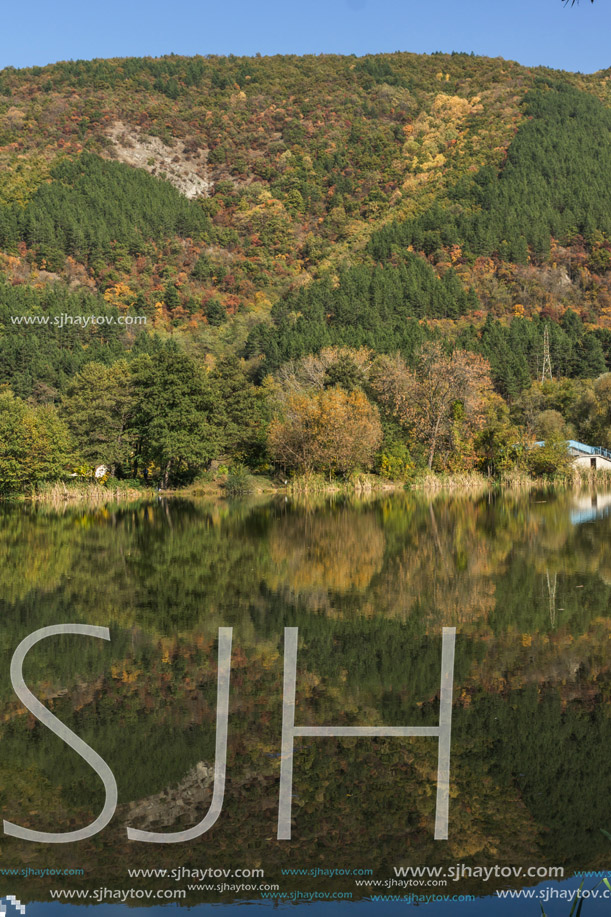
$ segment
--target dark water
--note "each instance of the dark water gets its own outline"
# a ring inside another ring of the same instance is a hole
[[[69,832],[93,822],[105,803],[102,783],[88,765],[22,707],[10,684],[9,661],[22,638],[45,626],[72,622],[110,627],[111,642],[79,636],[52,637],[38,644],[25,659],[24,676],[33,693],[107,762],[118,781],[119,804],[113,821],[92,839],[70,844],[40,844],[0,835],[0,897],[13,893],[28,905],[28,914],[76,912],[65,903],[50,903],[57,891],[79,891],[72,904],[105,902],[99,913],[119,913],[123,894],[128,905],[196,905],[290,895],[299,902],[314,894],[352,895],[351,903],[313,899],[318,910],[360,912],[371,895],[474,895],[472,904],[431,902],[427,913],[541,913],[539,901],[479,900],[500,890],[537,887],[543,873],[525,878],[527,868],[563,867],[564,876],[611,866],[611,794],[611,667],[611,502],[608,495],[537,493],[517,496],[443,497],[431,501],[405,494],[370,502],[285,503],[205,505],[174,501],[107,510],[52,512],[0,507],[0,815],[8,821],[37,831]],[[291,840],[277,841],[285,627],[299,627],[296,710],[297,725],[373,726],[435,726],[438,722],[442,628],[456,627],[448,841],[434,841],[437,742],[430,738],[296,738]],[[126,826],[173,833],[197,825],[210,806],[215,743],[218,627],[233,627],[226,789],[221,815],[210,831],[187,843],[158,845],[128,841]],[[397,867],[422,865],[461,870],[438,880],[425,876],[422,885],[355,885],[397,879]],[[167,869],[166,877],[129,875],[133,869]],[[548,913],[569,913],[570,903],[543,903]],[[72,875],[36,875],[42,869],[83,871]],[[203,869],[226,869],[227,875],[200,878]],[[601,902],[586,901],[583,914],[600,912]],[[229,875],[237,870],[264,870],[254,878]],[[372,872],[330,876],[329,869]],[[511,866],[523,876],[501,874]],[[555,887],[575,889],[580,880]]]

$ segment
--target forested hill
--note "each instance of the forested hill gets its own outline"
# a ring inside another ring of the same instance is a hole
[[[400,355],[410,367],[428,341],[475,353],[487,360],[496,391],[511,404],[542,374],[544,328],[548,327],[554,376],[593,380],[611,367],[611,70],[585,77],[459,53],[426,56],[398,53],[372,56],[180,57],[63,62],[47,67],[0,71],[0,383],[31,404],[60,404],[75,377],[89,362],[109,366],[156,352],[170,335],[181,352],[208,370],[231,357],[242,361],[241,369],[255,386],[288,363],[332,347]],[[73,317],[96,314],[105,322],[74,326]]]

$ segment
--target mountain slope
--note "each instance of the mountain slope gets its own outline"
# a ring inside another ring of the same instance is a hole
[[[538,435],[523,400],[542,373],[544,330],[548,328],[554,376],[593,381],[611,367],[611,75],[562,73],[463,54],[397,55],[127,59],[68,62],[0,73],[0,383],[35,405],[64,404],[90,377],[82,371],[93,362],[92,380],[120,361],[116,379],[153,378],[155,362],[187,354],[184,372],[196,392],[218,384],[235,402],[235,415],[214,419],[227,452],[255,403],[267,404],[258,422],[249,427],[240,454],[263,460],[269,412],[278,407],[262,384],[270,374],[302,372],[294,363],[327,348],[324,364],[348,347],[360,357],[340,356],[329,377],[340,387],[368,387],[355,370],[365,351],[402,357],[403,374],[413,371],[423,350],[443,361],[451,350],[466,350],[485,358],[494,390],[510,405],[513,418]],[[577,427],[588,387],[537,404],[545,424]],[[418,451],[418,438],[413,429],[406,440],[387,415],[384,435],[404,468],[405,443]],[[585,413],[606,443],[605,385],[601,386]],[[446,459],[461,444],[448,414]],[[469,419],[471,439],[483,415]],[[178,457],[190,474],[199,463]],[[172,436],[159,437],[160,456]],[[126,438],[118,454],[131,455]],[[150,431],[139,440],[143,455]]]

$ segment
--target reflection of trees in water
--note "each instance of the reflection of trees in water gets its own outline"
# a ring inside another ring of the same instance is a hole
[[[601,562],[599,570],[599,574],[604,583],[611,586],[611,550],[607,551],[607,555]]]
[[[515,531],[487,527],[490,511],[485,501],[441,498],[431,502],[409,496],[385,499],[369,510],[355,511],[348,507],[330,512],[321,511],[302,515],[289,513],[271,527],[269,535],[271,560],[277,565],[267,580],[268,585],[289,595],[300,596],[306,607],[335,615],[350,614],[404,618],[416,614],[427,626],[462,623],[487,617],[495,602],[494,573],[512,548]],[[333,598],[333,593],[346,593],[361,592],[360,598],[342,603]]]
[[[598,864],[587,868],[604,868],[608,860],[608,849],[600,841],[599,826],[610,821],[611,778],[607,761],[611,730],[606,701],[611,683],[608,670],[593,691],[599,696],[586,705],[581,698],[577,703],[567,703],[563,697],[562,685],[550,686],[536,684],[504,696],[481,688],[473,709],[477,708],[477,728],[472,734],[474,742],[473,749],[485,770],[489,770],[500,783],[508,783],[517,790],[532,819],[542,833],[539,843],[549,861],[575,868],[584,863]]]
[[[62,578],[71,568],[73,561],[74,536],[71,525],[62,525],[59,518],[39,515],[22,509],[0,507],[0,598],[3,602],[14,603],[23,599],[34,589],[41,589],[47,592],[57,588]]]
[[[574,524],[571,520],[571,510],[585,500],[569,492],[560,496],[553,493],[534,494],[528,502],[528,513],[533,529],[529,538],[523,537],[516,540],[515,549],[517,556],[528,557],[533,566],[544,576],[547,570],[564,575],[585,574],[596,574],[602,569],[607,569],[611,561],[611,517],[602,516],[582,524]],[[592,502],[589,495],[585,502]]]
[[[346,506],[326,511],[282,516],[269,529],[269,541],[271,568],[266,578],[270,588],[288,588],[295,593],[330,591],[342,593],[352,590],[365,591],[374,576],[380,572],[384,563],[385,536],[377,514],[373,511],[355,511]]]
[[[551,578],[548,570],[546,570],[546,574],[549,600],[549,610],[550,624],[552,628],[555,628],[557,619],[556,593],[557,591],[557,579],[558,575],[556,571]]]
[[[244,608],[255,598],[260,582],[281,595],[311,597],[310,606],[338,613],[404,616],[415,613],[437,624],[486,619],[494,605],[499,582],[512,567],[537,569],[544,583],[545,575],[603,574],[608,580],[611,552],[611,518],[601,518],[594,524],[572,527],[569,516],[570,497],[540,496],[489,498],[440,497],[431,502],[406,493],[365,505],[350,504],[296,506],[274,503],[261,506],[196,505],[175,501],[113,511],[75,511],[61,515],[5,510],[0,540],[0,593],[5,603],[20,603],[38,591],[44,594],[41,613],[50,605],[71,607],[88,619],[162,630],[167,626],[188,628],[218,612],[236,620],[235,607]],[[564,604],[559,583],[557,607]]]
[[[531,685],[555,688],[565,705],[576,700],[589,710],[603,699],[603,686],[611,676],[611,668],[608,656],[608,645],[611,638],[611,618],[592,622],[584,633],[575,637],[563,629],[550,634],[537,632],[509,632],[494,638],[490,635],[479,644],[477,656],[473,658],[468,683],[465,687],[469,695],[479,685],[484,685],[492,692],[509,695]]]
[[[301,723],[366,724],[436,722],[441,625],[458,623],[452,778],[452,834],[447,856],[489,858],[493,861],[594,863],[607,849],[592,836],[592,825],[611,821],[604,810],[611,788],[603,756],[611,738],[604,703],[609,694],[610,519],[571,527],[567,498],[546,494],[544,504],[531,497],[438,498],[431,502],[406,494],[362,506],[303,507],[273,503],[255,507],[158,504],[106,515],[74,513],[58,517],[8,512],[0,538],[0,551],[17,566],[17,574],[0,568],[4,604],[1,697],[9,698],[8,659],[18,640],[37,627],[67,619],[112,624],[113,643],[101,649],[75,637],[37,650],[28,675],[33,687],[54,698],[54,710],[116,769],[123,805],[178,786],[197,761],[211,762],[214,744],[216,627],[235,626],[227,801],[217,830],[201,842],[207,859],[223,866],[248,837],[245,854],[266,864],[317,863],[321,851],[381,869],[403,850],[411,862],[431,862],[440,855],[432,839],[436,755],[435,742],[317,740],[301,743],[296,762],[295,841],[286,846],[275,843],[284,625],[299,626],[298,716]],[[0,805],[6,816],[39,827],[64,815],[81,821],[97,802],[89,770],[27,716],[14,716],[0,725],[4,760],[24,762],[27,780],[3,768]],[[126,855],[147,866],[151,850],[131,848],[113,827],[97,847],[82,848],[83,863],[99,875],[123,875]],[[3,862],[20,862],[25,851],[0,838]],[[547,570],[556,587],[556,622],[551,622]],[[40,565],[27,571],[28,551],[40,551]],[[172,864],[189,861],[190,851],[172,851]],[[46,789],[32,795],[27,785]]]
[[[283,627],[288,623],[311,629],[310,641],[320,637],[322,646],[338,628],[332,621],[354,622],[343,651],[350,652],[366,620],[380,624],[366,639],[384,642],[389,620],[406,624],[416,639],[451,623],[501,633],[508,630],[521,636],[560,627],[582,632],[590,620],[608,613],[610,590],[605,578],[611,562],[611,518],[578,527],[570,525],[568,498],[546,494],[530,496],[440,497],[431,502],[406,493],[369,504],[338,503],[310,508],[275,502],[253,507],[222,504],[201,505],[171,501],[111,512],[79,511],[58,515],[8,511],[0,538],[5,563],[0,568],[1,596],[5,606],[1,642],[7,656],[23,636],[38,627],[68,619],[111,624],[114,644],[103,654],[86,647],[72,659],[43,645],[36,653],[40,672],[50,680],[50,690],[72,684],[85,674],[84,662],[96,673],[142,636],[186,634],[200,628],[211,634],[221,625],[236,625],[242,645],[256,648],[263,641],[280,653]],[[557,578],[555,623],[551,622],[547,573]],[[0,679],[0,691],[9,691]]]
[[[409,512],[409,526],[403,527],[403,505],[390,503],[385,514],[385,529],[390,547],[383,573],[374,583],[370,595],[370,609],[396,617],[415,616],[423,621],[429,629],[437,629],[441,626],[486,620],[495,603],[495,584],[491,574],[504,559],[511,546],[511,537],[487,530],[488,509],[485,501],[439,498],[432,502],[415,501],[411,498]]]

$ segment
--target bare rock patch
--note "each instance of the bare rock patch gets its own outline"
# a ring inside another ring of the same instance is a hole
[[[182,194],[189,199],[209,196],[213,186],[208,173],[207,158],[208,152],[176,139],[172,147],[168,147],[159,138],[145,135],[136,129],[122,122],[115,122],[107,133],[112,145],[104,157],[117,160],[131,166],[143,169],[150,174],[167,180]]]

